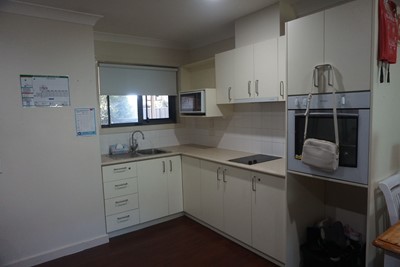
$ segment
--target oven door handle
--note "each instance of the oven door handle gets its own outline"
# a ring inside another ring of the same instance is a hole
[[[327,113],[323,112],[311,112],[310,111],[309,116],[315,116],[313,117],[322,116],[331,116],[335,115],[331,112]],[[346,117],[359,117],[359,114],[349,113],[337,113],[337,116]],[[305,114],[303,113],[296,113],[295,116],[298,117],[305,117]]]

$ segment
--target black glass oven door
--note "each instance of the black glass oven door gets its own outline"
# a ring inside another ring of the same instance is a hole
[[[339,150],[339,166],[348,167],[357,167],[357,154],[358,132],[358,114],[352,113],[338,113]],[[307,138],[315,138],[335,142],[333,118],[333,113],[311,112],[309,116],[307,134]],[[296,113],[295,118],[295,158],[301,159],[302,150],[304,141],[304,134],[305,118],[304,113]]]

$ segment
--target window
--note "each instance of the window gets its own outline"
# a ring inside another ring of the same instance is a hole
[[[145,66],[105,64],[99,64],[100,91],[100,105],[101,127],[117,127],[135,125],[144,125],[153,124],[172,123],[176,123],[176,92],[177,68],[171,68],[151,67]]]
[[[135,125],[148,125],[152,124],[175,123],[176,121],[175,101],[176,97],[174,96],[159,96],[151,95],[139,96],[135,95],[121,96],[116,96],[100,95],[101,123],[101,127],[119,127]]]

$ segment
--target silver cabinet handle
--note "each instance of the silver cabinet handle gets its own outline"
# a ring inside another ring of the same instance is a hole
[[[227,183],[225,182],[227,182],[226,177],[226,172],[227,170],[226,167],[223,171],[223,182]]]
[[[232,99],[231,96],[231,89],[233,88],[229,87],[228,90],[228,99],[230,103]]]
[[[162,161],[163,169],[163,173],[167,172],[166,171],[165,161]]]
[[[255,83],[255,92],[257,96],[259,96],[259,92],[258,87],[259,80],[256,80]]]
[[[123,199],[125,200],[115,201],[115,205],[116,207],[121,206],[127,205],[128,201],[128,199]]]
[[[252,179],[252,189],[255,193],[256,189],[256,176],[253,176]]]
[[[130,216],[131,215],[125,215],[127,216],[117,217],[117,221],[118,223],[123,222],[129,220]]]
[[[280,95],[283,99],[284,97],[284,82],[282,81],[280,81]]]
[[[126,183],[114,185],[115,190],[116,189],[119,189],[126,188],[128,185],[127,181]]]
[[[251,81],[248,81],[248,94],[250,98],[251,96]]]
[[[218,181],[222,180],[219,178],[219,173],[221,169],[221,167],[218,167],[217,172],[217,176],[216,174],[217,181]]]
[[[127,171],[128,168],[126,167],[122,167],[118,168],[114,168],[113,171],[115,173],[121,173]]]
[[[169,160],[170,166],[170,172],[172,172],[172,160]]]

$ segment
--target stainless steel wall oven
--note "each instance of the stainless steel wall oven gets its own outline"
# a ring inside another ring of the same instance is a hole
[[[339,142],[339,168],[333,172],[322,171],[304,164],[301,161],[302,148],[304,140],[305,112],[307,101],[307,95],[289,96],[288,99],[288,170],[297,173],[301,173],[328,179],[333,179],[353,183],[367,185],[368,183],[370,116],[370,92],[354,92],[336,93],[336,102],[338,118]],[[307,137],[326,140],[334,142],[334,129],[332,108],[333,100],[332,94],[316,94],[311,98],[310,112],[308,126]]]

